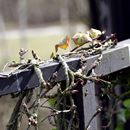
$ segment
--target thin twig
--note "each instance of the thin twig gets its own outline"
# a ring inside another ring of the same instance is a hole
[[[89,130],[88,129],[92,121],[102,110],[102,108],[98,108],[96,112],[93,114],[88,123],[85,129],[85,130]]]

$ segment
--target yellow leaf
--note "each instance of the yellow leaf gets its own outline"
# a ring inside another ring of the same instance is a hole
[[[91,37],[88,35],[90,34],[84,33],[79,32],[75,34],[72,38],[72,39],[77,46],[82,46],[84,44],[92,41]]]
[[[59,48],[64,49],[68,49],[67,48],[69,45],[70,41],[70,37],[68,36],[66,36],[61,42],[55,45],[55,50],[57,53],[58,49]]]
[[[91,28],[88,32],[87,32],[92,39],[96,39],[99,38],[103,33],[104,35],[104,31],[102,32],[99,30]]]

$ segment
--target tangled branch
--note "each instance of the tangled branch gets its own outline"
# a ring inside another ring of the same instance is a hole
[[[17,70],[23,70],[29,68],[27,67],[31,67],[36,75],[39,81],[39,87],[30,92],[30,90],[26,91],[23,92],[18,94],[19,99],[15,107],[8,124],[7,125],[7,130],[18,130],[19,127],[20,129],[20,122],[22,122],[22,118],[24,114],[28,120],[28,125],[27,130],[29,130],[32,126],[36,130],[38,130],[40,125],[46,120],[47,120],[51,123],[50,124],[57,127],[57,129],[62,129],[63,126],[65,130],[78,130],[79,128],[79,119],[78,115],[77,108],[73,95],[79,94],[78,93],[77,87],[79,84],[83,87],[86,83],[87,81],[98,82],[102,82],[106,84],[111,84],[110,82],[102,79],[95,72],[95,68],[100,65],[101,61],[103,57],[102,51],[109,49],[114,46],[115,46],[116,42],[115,36],[113,33],[112,35],[108,37],[104,40],[103,41],[99,40],[98,41],[99,37],[98,35],[97,37],[92,39],[91,43],[93,43],[88,47],[82,47],[82,45],[75,48],[70,52],[66,54],[61,55],[57,55],[53,58],[62,65],[64,76],[65,74],[65,84],[56,81],[57,76],[57,72],[54,72],[50,79],[48,82],[44,80],[44,75],[41,70],[40,67],[40,63],[44,63],[37,55],[33,50],[32,53],[33,58],[32,60],[28,60],[26,61],[23,56],[27,51],[26,49],[25,52],[22,48],[19,53],[20,57],[20,63],[16,63],[14,62],[8,66],[11,67],[17,67]],[[72,71],[66,62],[66,59],[73,56],[77,56],[81,57],[83,56],[81,67],[76,71]],[[86,67],[86,58],[91,55],[96,55],[94,54],[99,54],[99,57],[95,60],[87,74],[83,73]],[[40,109],[47,109],[49,110],[51,114],[46,117],[42,119],[38,118]],[[44,103],[52,99],[54,100],[54,102],[52,106],[46,106]],[[87,129],[94,117],[96,117],[100,111],[98,108],[98,111],[93,115],[88,124]],[[56,91],[55,93],[51,93],[52,88],[53,89],[57,90]],[[83,43],[83,45],[85,44],[87,43]],[[53,122],[51,121],[53,118]],[[84,41],[87,42],[87,40]],[[13,73],[12,71],[11,74]]]

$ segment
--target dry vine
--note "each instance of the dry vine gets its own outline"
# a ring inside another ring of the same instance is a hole
[[[113,34],[105,39],[106,40],[101,40],[100,38],[103,34],[103,33],[95,38],[94,37],[91,41],[92,44],[86,47],[82,46],[88,42],[89,41],[85,41],[82,45],[78,46],[72,50],[68,53],[61,55],[56,55],[53,59],[61,64],[63,68],[63,72],[65,75],[65,85],[61,82],[57,82],[56,80],[57,76],[57,72],[53,73],[53,74],[50,79],[51,80],[46,81],[44,80],[44,76],[40,68],[40,64],[44,64],[44,61],[41,61],[37,55],[33,50],[32,53],[33,59],[29,60],[26,61],[23,57],[27,50],[25,50],[21,49],[19,53],[20,57],[20,63],[16,63],[14,62],[9,65],[9,67],[17,67],[17,71],[19,70],[20,72],[28,68],[32,68],[36,74],[39,80],[39,87],[35,89],[27,90],[19,93],[13,94],[12,95],[14,98],[15,96],[19,98],[18,102],[17,102],[13,112],[7,125],[7,130],[16,130],[20,129],[20,128],[22,121],[23,116],[26,115],[27,120],[28,118],[28,123],[27,130],[33,129],[38,130],[40,125],[46,120],[48,120],[49,121],[51,125],[55,126],[58,130],[64,129],[65,130],[78,130],[79,128],[79,119],[77,109],[77,107],[73,98],[73,94],[74,95],[78,94],[77,86],[80,84],[83,87],[88,80],[90,80],[94,82],[102,82],[106,84],[112,84],[109,82],[104,80],[99,78],[99,77],[95,72],[95,68],[99,65],[101,61],[103,56],[102,52],[107,49],[109,49],[115,46],[117,41],[115,37],[115,34]],[[76,72],[71,70],[67,64],[65,60],[72,57],[82,57],[81,62],[81,68],[79,68]],[[86,67],[87,56],[93,55],[97,54],[100,55],[99,56],[92,65],[90,70],[85,75],[84,71]],[[40,109],[49,109],[51,114],[44,118],[45,119],[40,119],[38,118]],[[46,106],[45,103],[51,99],[55,99],[55,103],[51,106]],[[93,116],[87,126],[88,127],[93,119],[101,110],[100,108]],[[55,93],[48,93],[53,89],[58,87],[57,92]],[[16,72],[14,71],[10,73],[10,75]],[[35,94],[35,99],[34,97]]]

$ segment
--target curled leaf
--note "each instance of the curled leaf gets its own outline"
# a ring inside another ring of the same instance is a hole
[[[106,32],[95,29],[92,28],[88,31],[87,32],[92,39],[96,39],[100,37],[100,36]]]
[[[90,34],[84,33],[79,32],[75,34],[72,38],[72,39],[77,46],[81,46],[84,45],[84,44],[92,41],[91,37],[88,35]]]
[[[58,48],[65,49],[66,50],[70,43],[70,37],[68,36],[66,36],[61,42],[55,45],[55,50],[57,53],[58,49]]]

